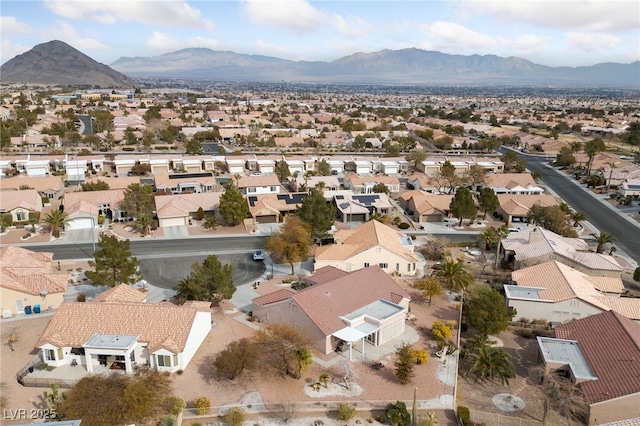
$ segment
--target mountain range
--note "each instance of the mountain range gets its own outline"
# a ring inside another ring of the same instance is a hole
[[[194,78],[217,80],[290,81],[350,83],[407,84],[487,84],[510,85],[559,85],[588,86],[592,85],[640,87],[640,60],[630,64],[604,63],[592,66],[574,67],[552,67],[540,65],[518,57],[505,58],[492,55],[453,55],[413,48],[398,50],[386,50],[370,53],[357,53],[329,62],[292,61],[274,57],[239,54],[228,51],[216,51],[205,48],[191,48],[152,57],[122,57],[110,65],[115,69],[128,75]]]
[[[130,88],[134,84],[132,79],[109,67],[94,60],[66,43],[56,40],[37,45],[30,50],[9,60],[0,67],[0,75],[3,83],[22,83],[45,84],[98,87],[108,88],[123,87]]]
[[[454,55],[418,49],[384,50],[371,53],[357,53],[332,61],[294,61],[268,56],[239,54],[231,51],[217,51],[206,48],[190,48],[151,57],[122,57],[108,66],[100,64],[62,41],[52,41],[35,46],[29,51],[10,60],[0,67],[2,82],[36,83],[109,87],[130,87],[134,77],[162,77],[195,79],[270,82],[298,82],[368,84],[406,84],[425,85],[448,84],[471,85],[553,85],[576,86],[612,86],[640,88],[640,60],[630,64],[608,63],[579,67],[549,67],[516,57],[505,58],[493,55]]]

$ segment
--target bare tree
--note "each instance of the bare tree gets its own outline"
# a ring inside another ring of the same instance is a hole
[[[572,420],[584,422],[588,416],[589,412],[589,405],[580,387],[576,384],[572,383],[570,379],[560,375],[557,370],[553,371],[548,371],[542,366],[534,366],[529,371],[530,378],[533,382],[542,386],[543,396],[543,422],[545,424],[549,410],[554,409],[562,416],[566,418],[568,423]]]
[[[14,344],[18,342],[20,336],[18,330],[15,328],[11,328],[7,334],[7,344],[12,352],[15,351]]]
[[[354,368],[352,363],[347,360],[343,360],[339,365],[340,374],[342,375],[345,386],[347,389],[351,389],[351,385],[353,381],[357,380],[359,377],[357,372]]]

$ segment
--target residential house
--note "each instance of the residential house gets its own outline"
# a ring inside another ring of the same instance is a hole
[[[478,192],[485,187],[489,187],[497,194],[539,195],[543,193],[544,189],[538,186],[530,173],[502,173],[498,174],[485,174],[485,183],[478,186],[478,188],[473,188]]]
[[[96,217],[102,216],[110,220],[124,220],[127,212],[120,210],[119,205],[124,199],[124,190],[120,189],[109,189],[111,190],[93,191],[83,191],[67,193],[64,198],[64,210],[69,216],[70,220],[65,229],[89,229],[96,226]]]
[[[600,175],[607,185],[611,185],[618,186],[629,180],[636,180],[640,179],[640,165],[637,164],[620,161],[612,167],[611,164],[605,164],[600,170]]]
[[[52,266],[53,253],[47,252],[36,252],[12,245],[0,248],[0,301],[2,318],[6,318],[20,314],[54,309],[58,308],[63,301],[63,297],[67,289],[68,273],[56,271]]]
[[[547,371],[554,371],[579,385],[589,405],[589,425],[615,424],[620,425],[635,425],[640,417],[640,332],[640,326],[614,311],[609,311],[559,325],[554,329],[555,338],[538,337],[539,353]]]
[[[341,186],[337,176],[311,176],[297,175],[289,178],[289,186],[295,191],[300,191],[302,187],[308,190],[315,188],[319,188],[321,185],[325,192],[330,191],[337,191]]]
[[[382,270],[388,273],[395,273],[405,276],[413,276],[420,275],[424,259],[415,249],[415,245],[410,237],[389,227],[375,220],[371,220],[354,229],[334,231],[334,243],[316,248],[314,264],[314,272],[326,266],[331,266],[349,272],[375,265],[379,266]]]
[[[412,217],[415,222],[443,222],[450,213],[450,204],[455,195],[451,194],[428,193],[421,190],[411,190],[402,194],[400,200],[402,206],[408,215]]]
[[[549,260],[557,260],[579,271],[592,276],[613,277],[617,278],[621,277],[623,269],[613,256],[597,253],[590,251],[587,242],[579,238],[569,238],[561,236],[538,226],[531,229],[524,229],[511,234],[499,242],[497,261],[504,261],[516,270],[525,267],[543,263]]]
[[[350,174],[345,176],[343,182],[344,187],[351,190],[356,194],[369,194],[373,193],[373,188],[379,184],[384,184],[387,189],[390,193],[399,193],[400,185],[398,178],[394,176],[379,175],[368,177],[362,177],[356,174]]]
[[[421,190],[425,192],[432,193],[439,192],[439,185],[435,182],[433,178],[421,173],[414,173],[407,178],[408,188],[417,190]]]
[[[86,159],[79,159],[76,157],[75,159],[65,162],[66,181],[73,186],[77,185],[81,185],[85,180],[85,176],[88,170],[87,163]]]
[[[211,329],[211,316],[210,303],[189,301],[180,306],[169,303],[145,303],[130,301],[99,301],[86,303],[68,302],[62,303],[35,346],[42,351],[43,362],[53,367],[70,364],[84,367],[89,374],[107,370],[120,370],[132,375],[140,367],[146,366],[161,371],[174,372],[185,369]]]
[[[238,190],[244,194],[250,195],[257,194],[276,194],[281,192],[281,184],[276,175],[267,175],[251,176],[244,176],[239,179],[237,183]]]
[[[514,223],[523,223],[528,222],[528,217],[530,210],[534,205],[538,205],[544,207],[554,206],[559,204],[554,196],[546,194],[524,195],[506,193],[504,194],[498,194],[499,206],[496,210],[498,214],[502,215],[508,226]]]
[[[189,193],[199,193],[221,191],[221,188],[212,172],[202,172],[200,173],[184,173],[164,174],[154,175],[155,186],[158,191],[169,191],[174,194]]]
[[[233,175],[240,174],[244,173],[245,169],[245,159],[226,157],[225,161],[228,172]]]
[[[378,266],[372,266],[348,273],[329,267],[321,268],[307,280],[313,285],[297,292],[288,288],[283,289],[253,299],[252,313],[257,320],[266,324],[283,323],[289,324],[302,333],[321,354],[329,354],[346,343],[349,347],[350,358],[353,342],[363,354],[367,345],[378,346],[404,334],[406,318],[410,297],[393,279]]]
[[[377,214],[381,215],[390,214],[393,210],[393,206],[388,198],[387,194],[381,193],[379,194],[339,194],[334,196],[334,202],[336,206],[338,220],[344,223],[355,223],[368,221],[372,214]]]
[[[51,200],[56,200],[64,194],[64,182],[62,176],[55,176],[27,177],[23,175],[17,175],[9,178],[0,179],[0,190],[18,190],[22,187],[28,187],[37,191],[42,197],[46,197]]]
[[[11,214],[13,224],[19,223],[26,224],[29,222],[30,216],[39,215],[43,207],[42,198],[38,191],[34,189],[16,190],[7,189],[0,192],[0,214]]]
[[[136,289],[130,285],[125,283],[121,283],[99,294],[90,301],[94,303],[105,302],[121,302],[142,303],[146,302],[146,292],[140,289]]]
[[[159,223],[159,227],[184,226],[189,225],[191,220],[196,218],[197,212],[201,207],[206,214],[215,215],[219,209],[221,192],[204,192],[202,193],[184,193],[173,195],[159,195],[155,197],[156,210]]]
[[[282,221],[281,218],[293,214],[297,208],[301,205],[303,199],[307,197],[309,193],[302,193],[265,194],[255,195],[249,195],[246,197],[250,212],[254,224],[263,223],[278,223]]]
[[[619,189],[620,194],[623,196],[640,196],[640,178],[638,179],[630,179],[622,183],[621,187]]]
[[[512,280],[518,285],[504,285],[505,293],[508,306],[516,310],[518,317],[523,317],[531,319],[543,319],[552,323],[562,323],[607,311],[612,309],[634,321],[640,321],[640,299],[620,297],[624,289],[621,278],[590,276],[563,264],[556,260],[550,261],[518,270],[512,273]]]
[[[437,176],[441,168],[447,161],[454,166],[457,175],[461,176],[468,172],[471,166],[478,166],[486,172],[489,173],[504,173],[504,164],[499,158],[493,157],[465,157],[450,156],[446,157],[433,157],[425,160],[417,164],[417,169],[432,177]]]

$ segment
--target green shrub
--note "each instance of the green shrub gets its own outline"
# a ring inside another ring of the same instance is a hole
[[[458,406],[458,417],[461,421],[463,425],[466,425],[470,424],[471,420],[470,415],[470,409],[464,406]]]
[[[640,282],[640,267],[637,267],[634,272],[633,277],[634,281],[639,282]]]
[[[98,225],[103,225],[105,221],[105,217],[103,216],[98,216],[98,221],[97,219]]]
[[[196,219],[200,221],[204,219],[205,215],[204,211],[202,207],[199,207],[196,214]]]
[[[13,218],[11,214],[10,213],[6,213],[4,214],[0,214],[0,221],[3,229],[12,226],[13,222]]]
[[[194,398],[193,404],[195,411],[197,415],[205,415],[209,414],[209,409],[210,411],[211,404],[209,399],[205,397]]]
[[[355,416],[356,412],[356,408],[351,405],[347,403],[340,403],[337,407],[337,418],[342,421],[346,421],[345,422],[350,420]]]
[[[86,302],[86,294],[82,293],[79,293],[76,298],[76,301],[81,303]]]
[[[225,413],[224,418],[225,423],[229,426],[241,426],[246,419],[247,416],[245,411],[239,407],[233,407]]]
[[[168,397],[163,401],[166,412],[174,416],[178,416],[184,409],[186,405],[184,400],[177,396],[173,395]]]
[[[398,228],[403,229],[408,229],[410,226],[411,225],[405,222],[403,222],[398,225]]]
[[[387,420],[390,425],[395,426],[408,426],[411,422],[411,416],[408,411],[404,402],[398,401],[395,403],[389,403],[385,408],[385,415]]]
[[[122,148],[123,150],[124,151],[131,152],[135,151],[136,148],[131,146],[126,146]]]
[[[43,205],[49,204],[50,200],[48,197],[44,196],[43,195],[42,200]]]

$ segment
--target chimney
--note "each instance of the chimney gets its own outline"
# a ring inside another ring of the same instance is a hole
[[[542,233],[541,233],[539,228],[537,227],[530,231],[529,238],[529,243],[533,243],[541,241],[543,237],[542,238]]]

